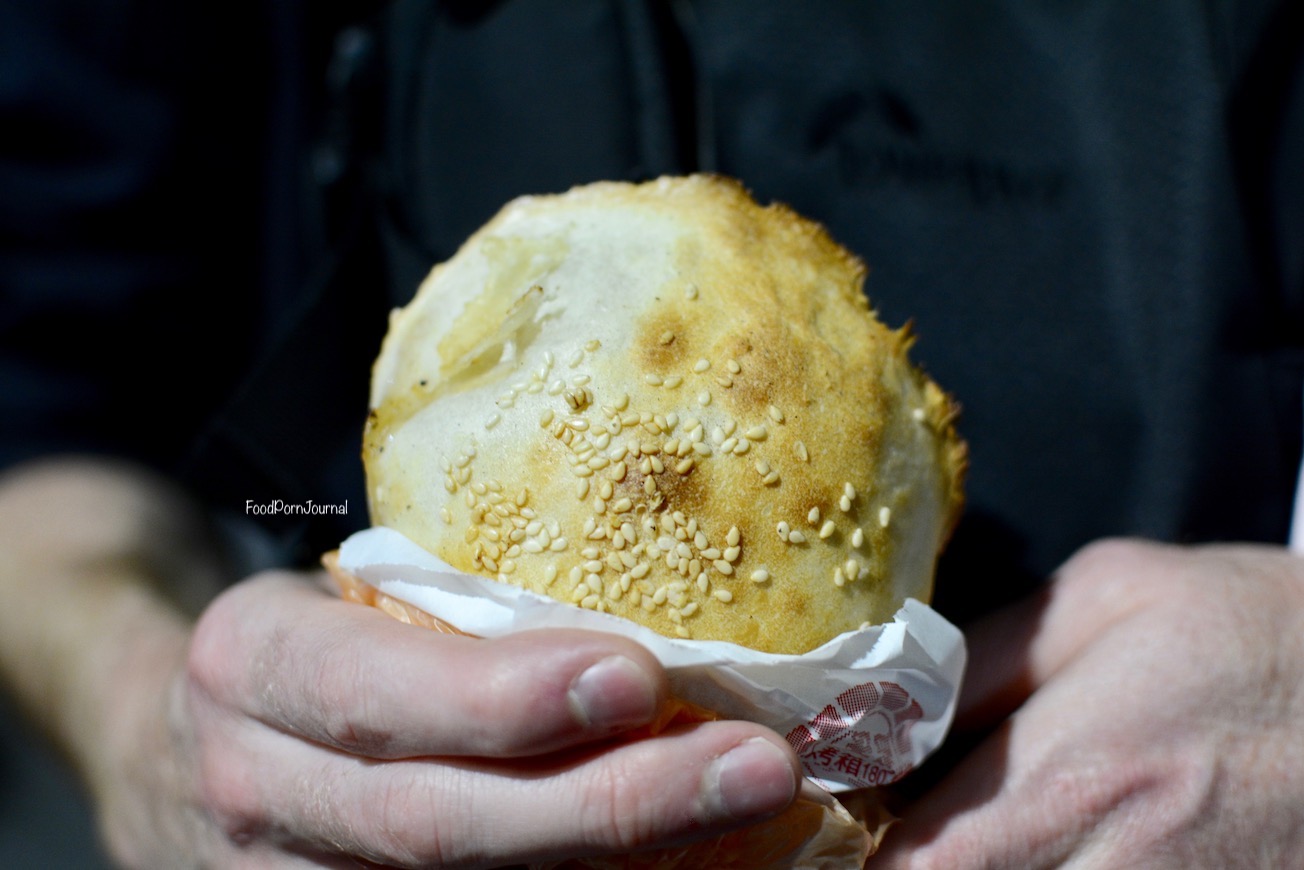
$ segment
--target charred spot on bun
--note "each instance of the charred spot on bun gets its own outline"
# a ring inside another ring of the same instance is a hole
[[[401,532],[459,570],[637,621],[669,637],[730,641],[767,652],[803,653],[848,630],[890,620],[906,597],[929,601],[936,558],[960,512],[966,451],[954,428],[955,404],[908,357],[912,335],[878,322],[862,290],[867,268],[816,224],[779,205],[760,206],[736,181],[700,175],[634,184],[606,182],[511,202],[426,279],[410,304],[394,313],[374,373],[364,452],[372,521]]]

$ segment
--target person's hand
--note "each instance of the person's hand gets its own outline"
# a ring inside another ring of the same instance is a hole
[[[623,742],[606,739],[651,721],[668,696],[664,676],[651,654],[624,638],[580,631],[529,632],[496,641],[449,636],[398,623],[378,611],[335,599],[302,576],[275,572],[241,583],[218,599],[199,620],[183,668],[174,673],[167,728],[136,727],[135,735],[154,734],[155,774],[105,805],[114,811],[105,822],[120,858],[136,866],[173,866],[178,858],[204,866],[357,866],[359,861],[401,866],[476,867],[660,846],[729,829],[780,811],[796,796],[799,778],[798,762],[776,734],[744,722],[716,722],[671,730],[654,738]],[[155,838],[160,827],[171,831],[170,842]]]
[[[1067,562],[1043,596],[995,615],[972,630],[970,665],[958,724],[962,729],[1000,723],[953,771],[903,812],[903,820],[870,863],[873,870],[993,868],[1282,868],[1300,865],[1304,851],[1304,560],[1279,549],[1245,546],[1182,548],[1119,540],[1092,545]]]

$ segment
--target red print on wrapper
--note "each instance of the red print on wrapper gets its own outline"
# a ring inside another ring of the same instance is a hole
[[[854,788],[883,785],[901,779],[911,768],[910,729],[924,715],[921,706],[902,686],[894,682],[880,681],[861,684],[846,690],[808,722],[789,731],[785,738],[798,754],[807,775],[816,779],[843,784]]]

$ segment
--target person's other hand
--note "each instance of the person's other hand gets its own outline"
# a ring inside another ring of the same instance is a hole
[[[793,800],[800,782],[797,761],[778,736],[756,725],[720,721],[670,730],[656,737],[625,742],[607,739],[651,721],[668,697],[664,673],[644,648],[622,638],[582,631],[529,632],[495,641],[449,636],[398,623],[376,610],[337,600],[304,576],[274,572],[245,581],[218,598],[198,622],[183,666],[174,670],[166,720],[134,730],[157,763],[145,780],[126,781],[121,800],[106,800],[106,827],[119,858],[138,866],[171,866],[177,861],[207,866],[403,866],[476,867],[661,846],[725,830],[777,813]],[[140,757],[135,769],[144,771],[151,758]]]
[[[1089,546],[1065,565],[1043,595],[992,616],[970,632],[971,658],[958,726],[998,726],[938,784],[907,808],[871,864],[873,870],[1067,867],[1280,868],[1301,866],[1304,840],[1304,560],[1277,548],[1243,546],[1182,548],[1117,540]]]

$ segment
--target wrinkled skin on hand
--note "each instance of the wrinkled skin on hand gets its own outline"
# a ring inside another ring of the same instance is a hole
[[[1302,865],[1304,853],[1304,559],[1277,548],[1246,546],[1173,547],[1130,541],[1108,541],[1089,546],[1065,564],[1043,594],[987,618],[970,632],[971,660],[958,723],[959,731],[992,728],[973,750],[935,786],[903,810],[903,820],[870,863],[874,870],[993,868],[1282,868]]]
[[[105,800],[105,827],[118,859],[135,866],[300,867],[401,866],[478,867],[665,845],[739,827],[782,810],[797,794],[797,762],[778,736],[749,723],[712,722],[670,729],[654,738],[623,742],[609,738],[652,721],[668,696],[663,672],[646,650],[622,638],[580,631],[529,632],[496,641],[449,636],[397,623],[380,612],[338,600],[297,574],[279,573],[256,576],[225,593],[201,616],[181,664],[170,671],[165,717],[152,716],[141,704],[135,740],[147,739],[122,800]]]

